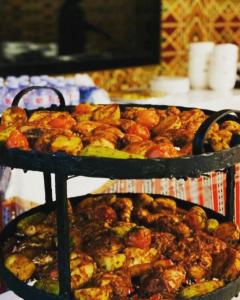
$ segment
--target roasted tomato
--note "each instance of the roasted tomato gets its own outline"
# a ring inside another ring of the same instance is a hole
[[[140,124],[150,129],[154,127],[158,124],[160,119],[158,115],[155,110],[142,110],[137,112],[135,121]]]
[[[27,121],[27,115],[24,109],[23,109],[19,107],[11,107],[9,108],[3,112],[2,117],[1,124],[7,126],[12,126],[10,125],[19,126],[25,124]]]
[[[143,139],[146,140],[150,138],[150,133],[147,127],[143,126],[140,124],[134,123],[136,124],[134,124],[128,128],[127,133],[128,134],[133,134],[139,136]]]
[[[9,137],[6,142],[7,149],[8,148],[18,148],[24,150],[28,150],[29,148],[29,144],[27,139],[20,131],[16,130],[12,132],[11,133]]]
[[[178,152],[174,147],[172,144],[158,144],[160,145],[155,145],[153,146],[147,151],[146,156],[148,158],[165,158],[176,157],[178,156]]]
[[[134,247],[144,249],[149,249],[151,244],[152,239],[151,236],[151,231],[148,229],[147,228],[135,227],[129,232],[128,233],[126,237],[126,245],[130,247]]]
[[[48,124],[50,127],[55,128],[60,128],[69,130],[74,126],[76,125],[76,121],[69,115],[65,114],[63,114],[51,120]]]

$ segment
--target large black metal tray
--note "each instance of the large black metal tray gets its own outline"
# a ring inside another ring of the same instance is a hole
[[[90,177],[105,177],[113,179],[138,179],[161,178],[174,178],[198,177],[204,173],[230,167],[240,161],[240,145],[235,146],[228,150],[217,152],[204,153],[203,143],[207,132],[211,126],[215,121],[228,118],[235,119],[239,117],[238,113],[230,110],[226,110],[215,113],[205,109],[205,113],[211,116],[206,122],[204,122],[197,133],[193,142],[193,151],[196,155],[174,158],[152,159],[116,159],[108,158],[72,156],[62,153],[42,153],[35,151],[24,151],[17,149],[7,149],[4,145],[0,145],[0,165],[27,170],[39,171],[51,173],[61,173],[67,175],[80,175]],[[61,93],[57,90],[53,89],[57,94],[60,100],[60,106],[51,108],[50,110],[71,111],[72,107],[65,107],[64,99]],[[13,106],[17,106],[22,97],[26,93],[34,89],[45,88],[49,87],[30,87],[19,93],[14,100]],[[145,105],[145,107],[165,108],[167,106],[157,106]],[[121,105],[121,110],[134,105]],[[30,115],[34,111],[26,111]],[[178,107],[181,109],[190,109],[188,108]]]
[[[25,300],[33,300],[31,299],[40,300],[72,300],[72,298],[68,298],[61,296],[55,296],[47,293],[42,290],[37,289],[21,281],[14,276],[9,270],[5,268],[2,257],[0,260],[0,273],[3,280],[7,283],[8,287],[14,291],[17,295],[21,297]],[[0,244],[2,245],[11,237],[15,235],[17,223],[22,219],[37,212],[42,212],[49,213],[55,209],[56,209],[56,202],[49,204],[45,204],[33,209],[19,216],[6,226],[0,235]],[[240,292],[240,277],[237,279],[227,284],[223,287],[211,293],[198,297],[190,298],[193,300],[230,300]],[[206,208],[203,208],[206,212],[209,218],[213,218],[217,219],[220,223],[227,221],[226,217],[211,210]],[[176,201],[178,207],[188,210],[195,205],[195,204],[172,197],[170,197]],[[87,196],[82,196],[71,199],[73,205],[78,202]],[[133,194],[122,194],[121,195],[130,196]],[[0,253],[1,257],[2,255],[1,251]]]

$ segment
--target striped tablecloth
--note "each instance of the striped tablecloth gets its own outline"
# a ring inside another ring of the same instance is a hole
[[[114,180],[109,184],[107,184],[102,188],[97,192],[110,193],[127,193],[125,192],[134,193],[148,193],[169,195],[198,204],[202,205],[223,214],[225,213],[226,193],[226,174],[223,172],[212,172],[198,178],[184,180],[184,179],[177,180],[175,179],[160,179],[138,180]],[[236,213],[235,220],[240,225],[240,210],[239,212],[240,204],[240,164],[236,165],[235,192],[235,209]]]

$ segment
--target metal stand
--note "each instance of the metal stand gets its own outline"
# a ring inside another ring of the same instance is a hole
[[[48,205],[49,204],[53,202],[52,193],[51,175],[50,173],[45,173],[44,171],[43,176],[44,174],[44,179],[45,195],[45,201]]]

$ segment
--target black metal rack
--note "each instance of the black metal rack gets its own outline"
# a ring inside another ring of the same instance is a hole
[[[69,257],[70,256],[69,241],[69,224],[67,208],[67,181],[70,177],[79,175],[95,177],[108,177],[114,179],[119,179],[168,178],[176,177],[174,178],[198,177],[207,172],[218,170],[225,171],[227,179],[227,197],[226,216],[224,217],[212,211],[208,210],[215,218],[222,220],[234,220],[234,214],[235,164],[240,162],[240,146],[235,146],[228,150],[201,154],[204,151],[203,144],[206,134],[213,122],[222,118],[226,118],[235,119],[239,117],[238,113],[227,110],[212,114],[208,121],[202,125],[197,133],[193,143],[193,149],[197,155],[171,159],[147,159],[143,160],[137,159],[119,159],[88,157],[77,157],[71,156],[61,153],[54,154],[46,153],[41,153],[34,151],[24,151],[16,149],[7,149],[2,144],[0,147],[0,165],[26,170],[39,171],[43,172],[45,187],[45,194],[46,204],[27,212],[17,218],[8,225],[3,231],[0,236],[0,244],[4,243],[15,231],[17,222],[22,218],[39,210],[49,212],[56,206],[57,212],[58,246],[59,276],[60,292],[60,296],[55,296],[30,286],[16,278],[11,272],[6,269],[2,260],[0,260],[0,275],[10,288],[26,300],[71,300],[70,272]],[[223,300],[230,299],[240,291],[240,277],[215,292],[198,298],[208,300],[212,299]],[[64,108],[64,99],[60,92],[55,90],[60,99],[60,107],[53,107],[52,110],[67,110],[72,108]],[[51,174],[55,174],[56,201],[54,203],[52,193]],[[15,99],[13,105],[17,105],[22,96],[27,92],[37,87],[33,87],[20,92]]]

